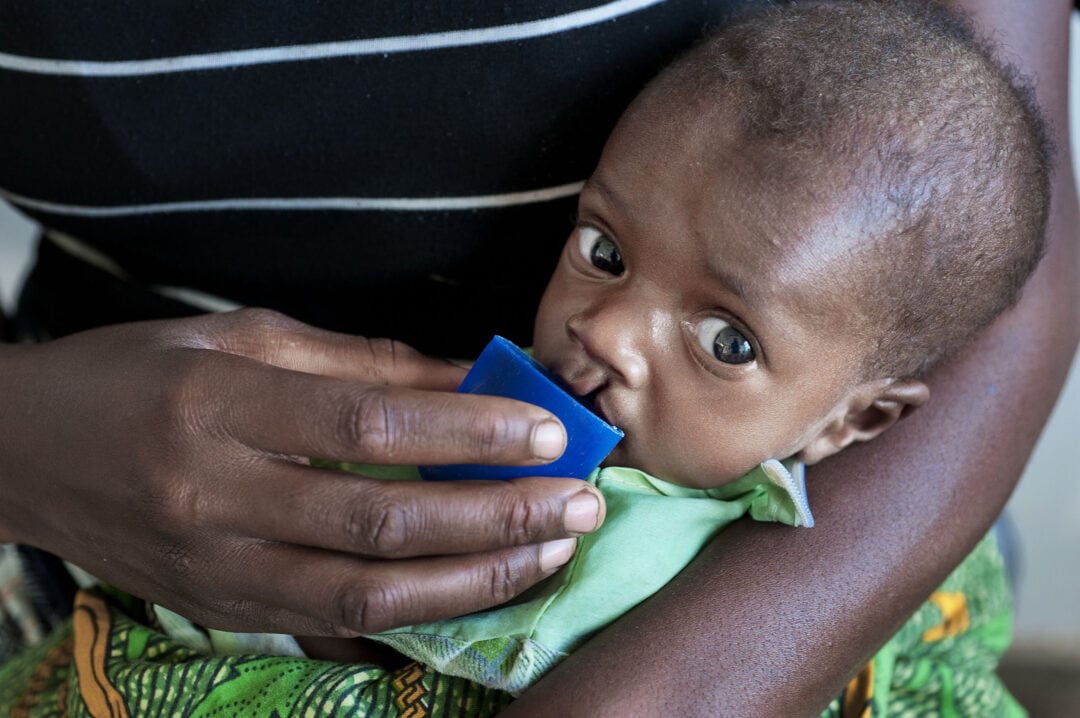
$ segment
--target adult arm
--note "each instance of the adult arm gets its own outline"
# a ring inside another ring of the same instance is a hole
[[[972,348],[931,376],[932,400],[911,422],[903,422],[878,441],[841,454],[813,469],[809,485],[818,525],[809,532],[743,522],[731,528],[670,585],[584,646],[510,706],[505,715],[629,715],[816,716],[987,531],[1010,495],[1061,388],[1080,335],[1080,279],[1076,200],[1067,130],[1067,60],[1070,1],[962,0],[950,4],[968,11],[981,29],[996,40],[1003,58],[1037,80],[1037,100],[1051,123],[1058,151],[1046,255],[1016,308],[998,320]]]
[[[568,560],[576,537],[602,521],[603,506],[593,489],[573,479],[502,482],[387,482],[311,467],[303,456],[366,463],[542,463],[562,453],[566,433],[547,411],[511,400],[452,394],[464,370],[422,356],[397,343],[359,339],[317,330],[268,311],[248,310],[228,314],[108,327],[37,345],[0,345],[0,539],[32,544],[54,552],[107,581],[215,628],[343,636],[472,611],[504,601]]]

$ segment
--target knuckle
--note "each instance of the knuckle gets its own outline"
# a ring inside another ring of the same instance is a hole
[[[294,343],[296,334],[303,334],[303,324],[275,310],[256,307],[237,310],[235,323],[228,335],[220,343],[220,348],[225,351],[255,358],[261,361],[271,361],[280,349]]]
[[[339,414],[337,424],[337,437],[344,445],[357,448],[360,461],[377,461],[386,462],[393,458],[397,448],[398,436],[393,406],[382,391],[366,389],[345,402]]]
[[[377,502],[353,507],[349,512],[346,519],[345,531],[350,540],[361,552],[385,558],[393,558],[401,556],[410,536],[410,528],[413,523],[411,508],[404,503],[393,501],[375,501]]]
[[[171,364],[161,380],[157,385],[153,403],[158,420],[164,423],[163,435],[169,437],[174,446],[183,438],[214,429],[219,416],[221,388],[215,385],[213,367],[213,352],[195,349],[182,351]]]
[[[364,343],[369,359],[366,366],[366,377],[371,383],[384,385],[388,383],[388,374],[386,364],[388,358],[387,344],[390,340],[379,338],[364,338]]]
[[[488,592],[492,605],[498,605],[510,600],[520,592],[524,586],[525,578],[524,566],[511,558],[497,563],[490,568],[487,582]]]
[[[345,629],[361,633],[374,633],[394,627],[396,600],[396,594],[386,586],[378,582],[369,581],[357,586],[350,587],[342,592],[336,600],[339,625]]]
[[[398,370],[404,365],[406,366],[423,355],[400,341],[386,338],[362,338],[368,357],[364,365],[366,373],[366,380],[374,384],[387,385],[394,383],[393,378]]]
[[[396,340],[385,340],[385,345],[384,350],[387,356],[388,363],[393,367],[397,368],[401,365],[408,365],[424,357],[419,351],[400,341]]]
[[[504,452],[513,435],[513,423],[504,416],[490,411],[481,411],[474,415],[472,423],[474,429],[470,434],[473,438],[473,444],[472,448],[477,457],[479,463],[486,463],[498,460]]]
[[[160,552],[167,562],[174,562],[179,570],[189,566],[194,570],[210,571],[212,567],[205,561],[209,548],[209,536],[218,536],[217,527],[222,514],[221,495],[202,479],[199,471],[180,467],[176,469],[162,468],[142,476],[144,494],[133,502],[132,520],[139,523],[142,530],[152,532],[163,546]],[[224,555],[226,547],[220,544],[213,552],[220,556]],[[201,555],[202,560],[196,560]]]
[[[192,352],[185,352],[174,361],[165,376],[165,380],[158,384],[158,391],[157,395],[162,406],[171,415],[175,415],[197,401],[203,381],[204,364],[201,351],[196,350]]]
[[[509,545],[519,545],[535,543],[545,536],[547,524],[546,513],[535,505],[524,496],[514,491],[511,487],[507,487],[510,495],[505,504],[504,515],[504,534],[506,541]]]
[[[140,500],[144,515],[150,516],[166,531],[175,533],[199,526],[199,516],[198,503],[194,495],[194,491],[184,480],[178,480],[175,476],[163,474],[148,477],[147,483],[152,487]],[[177,547],[169,547],[168,553]]]
[[[269,331],[280,329],[293,326],[296,322],[280,312],[272,309],[257,307],[246,307],[233,311],[231,315],[239,325]]]

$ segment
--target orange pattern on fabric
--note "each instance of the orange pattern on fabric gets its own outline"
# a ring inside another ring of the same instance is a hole
[[[936,591],[929,597],[929,601],[938,607],[942,614],[942,623],[925,631],[922,637],[923,642],[933,642],[965,632],[970,626],[970,618],[965,595],[959,592]]]
[[[402,718],[426,718],[428,711],[423,700],[428,693],[422,682],[425,670],[417,663],[413,662],[397,671],[391,685],[399,693],[395,698],[395,704],[401,712]]]
[[[73,624],[75,666],[77,671],[80,697],[93,718],[129,718],[129,713],[121,695],[109,681],[105,671],[105,663],[108,647],[108,638],[111,621],[107,606],[101,599],[80,591],[76,596]]]
[[[863,670],[852,679],[844,690],[841,718],[868,718],[871,714],[871,701],[873,694],[874,670],[874,662],[870,661]]]

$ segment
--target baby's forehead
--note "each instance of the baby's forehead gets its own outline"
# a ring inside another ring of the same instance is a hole
[[[809,294],[827,293],[848,300],[861,289],[845,275],[873,273],[878,256],[874,248],[888,232],[887,178],[869,163],[862,168],[808,144],[795,148],[741,130],[725,102],[687,100],[683,94],[659,93],[647,94],[627,112],[608,146],[599,173],[613,187],[636,185],[638,193],[676,192],[701,197],[701,202],[714,207],[686,207],[690,211],[702,211],[696,238],[706,249],[732,240],[735,235],[747,235],[735,256],[716,247],[715,274],[736,278],[749,295],[767,296],[778,285]],[[664,181],[642,171],[662,167]],[[668,172],[668,162],[678,163],[680,169]]]
[[[799,322],[824,329],[854,331],[864,335],[875,333],[880,311],[888,311],[889,297],[877,280],[882,261],[904,263],[903,253],[888,255],[890,228],[875,220],[875,212],[858,199],[838,193],[804,191],[792,184],[779,184],[758,191],[742,210],[723,217],[725,222],[735,221],[739,227],[726,226],[722,232],[699,235],[713,275],[723,278],[724,283],[737,285],[747,299],[763,306],[780,300]],[[724,250],[733,232],[746,232],[749,239],[734,252]]]
[[[739,214],[739,228],[727,226],[724,231],[710,234],[702,233],[698,238],[714,274],[723,277],[735,275],[748,296],[767,297],[776,294],[794,294],[811,300],[822,310],[827,296],[845,304],[855,300],[861,289],[858,277],[873,274],[879,260],[877,246],[881,237],[863,221],[859,211],[842,203],[815,206],[807,202],[798,205],[792,196],[779,194],[772,197],[761,197],[752,211]],[[738,252],[725,251],[724,243],[729,242],[733,231],[746,232],[750,240],[740,245]]]

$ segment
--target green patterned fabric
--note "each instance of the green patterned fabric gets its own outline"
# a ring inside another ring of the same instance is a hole
[[[109,716],[190,716],[254,718],[266,716],[493,716],[512,699],[509,694],[445,675],[415,663],[395,672],[368,665],[353,665],[277,656],[212,656],[195,651],[152,627],[152,615],[141,602],[118,592],[99,589],[81,593],[72,619],[51,634],[44,643],[0,667],[0,716]],[[1009,640],[1011,608],[1003,562],[992,537],[987,537],[824,712],[823,717],[1013,718],[1025,715],[993,672]]]
[[[591,631],[610,622],[668,581],[722,526],[747,512],[755,519],[796,522],[791,501],[785,491],[756,473],[722,488],[705,491],[676,486],[625,468],[593,476],[609,504],[604,529],[584,539],[574,559],[563,570],[510,605],[460,619],[390,632],[380,638],[423,659],[394,672],[371,665],[333,663],[280,654],[215,655],[245,646],[268,652],[280,643],[267,634],[250,637],[201,629],[182,618],[105,587],[79,593],[73,616],[44,642],[0,667],[0,716],[234,716],[240,718],[263,716],[491,716],[512,700],[511,693],[449,674],[448,670],[519,690],[587,638]],[[1011,637],[1011,600],[1003,561],[992,536],[986,538],[822,714],[827,717],[1012,718],[1026,715],[993,672]]]
[[[891,718],[1020,718],[1027,715],[994,672],[1011,639],[1012,619],[1011,595],[1003,560],[992,534],[984,538],[968,558],[947,579],[879,652],[823,715],[827,717],[884,716]]]
[[[97,590],[81,593],[72,620],[53,633],[47,641],[0,668],[0,715],[46,717],[59,716],[86,717],[159,716],[168,718],[298,716],[409,716],[448,715],[443,709],[433,711],[429,706],[454,707],[449,715],[467,717],[493,716],[510,701],[510,696],[412,664],[394,672],[376,667],[273,656],[208,656],[197,653],[135,618],[146,610],[143,604],[119,593]]]

